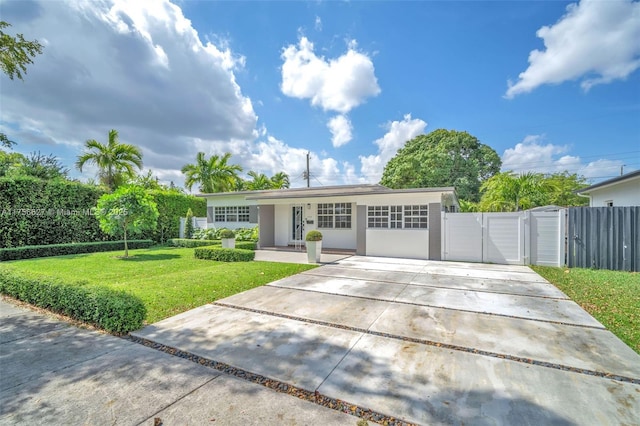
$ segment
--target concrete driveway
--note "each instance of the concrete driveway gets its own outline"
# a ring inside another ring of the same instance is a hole
[[[640,357],[566,296],[527,267],[379,258],[353,256],[213,303],[151,325],[133,335],[142,343],[203,362],[213,361],[242,377],[261,377],[278,382],[285,388],[292,386],[309,393],[331,405],[342,404],[354,412],[381,415],[419,424],[560,424],[637,424],[640,407]]]

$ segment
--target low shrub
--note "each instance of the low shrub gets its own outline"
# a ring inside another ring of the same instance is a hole
[[[210,228],[206,229],[196,229],[193,234],[192,239],[210,240],[218,240],[222,238],[221,233],[225,228]],[[258,242],[258,226],[251,228],[238,228],[233,230],[235,237],[236,241],[249,241]]]
[[[17,299],[70,317],[83,322],[89,323],[112,333],[122,334],[141,328],[146,314],[146,308],[140,299],[130,294],[102,287],[89,286],[86,282],[65,283],[50,277],[41,277],[29,276],[19,273],[8,268],[2,268],[0,275],[0,292]]]
[[[194,249],[194,256],[198,259],[202,259],[226,262],[243,262],[252,261],[255,256],[255,252],[251,250],[234,248],[236,249],[217,247],[204,247]]]
[[[235,244],[235,248],[237,249],[252,250],[256,250],[257,243],[256,242],[248,241],[238,241],[236,240]]]
[[[75,243],[26,246],[0,249],[0,261],[16,260],[25,259],[76,254],[100,252],[124,250],[124,241],[107,241],[105,242]],[[149,248],[155,244],[152,240],[132,240],[127,242],[129,249]]]
[[[220,239],[216,241],[212,240],[208,240],[186,239],[168,239],[167,242],[169,246],[176,247],[180,247],[189,248],[207,246],[219,246],[221,243]]]
[[[217,236],[217,231],[215,228],[211,228],[205,229],[197,228],[199,229],[194,230],[192,237],[193,239],[206,240],[214,240],[219,239]]]
[[[258,242],[258,226],[256,226],[252,228],[239,228],[234,230],[235,234],[236,242],[241,241],[249,241]]]
[[[228,239],[235,238],[235,234],[233,230],[225,228],[221,228],[218,234],[218,235],[220,239]]]
[[[310,230],[306,235],[306,236],[305,240],[311,242],[318,241],[322,241],[322,237],[323,237],[321,232],[317,230]]]

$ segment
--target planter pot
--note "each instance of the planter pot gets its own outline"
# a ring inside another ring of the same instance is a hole
[[[322,241],[306,241],[306,247],[307,253],[308,263],[320,263],[322,245]]]
[[[222,247],[225,248],[231,248],[231,249],[235,248],[235,238],[223,238],[221,239],[222,243]]]

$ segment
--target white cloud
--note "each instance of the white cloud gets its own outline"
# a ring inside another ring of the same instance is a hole
[[[332,135],[332,143],[334,147],[339,147],[346,144],[352,140],[352,125],[350,121],[346,116],[342,115],[338,115],[329,120],[327,127],[329,128]]]
[[[543,135],[528,135],[514,147],[505,150],[502,156],[502,171],[510,170],[519,173],[527,172],[548,173],[555,173],[567,171],[571,173],[576,173],[587,178],[600,178],[616,176],[624,163],[620,160],[599,159],[585,164],[579,156],[568,155],[570,147],[566,145],[556,145],[544,142],[545,138]]]
[[[386,164],[389,160],[395,156],[398,150],[403,147],[406,142],[423,133],[427,126],[426,122],[420,119],[412,119],[410,114],[406,114],[401,121],[393,121],[387,124],[388,131],[382,138],[378,139],[374,142],[378,149],[377,155],[360,156],[361,166],[361,173],[365,181],[369,183],[375,183],[379,182]]]
[[[537,31],[536,35],[544,41],[545,51],[533,50],[529,56],[529,67],[519,75],[518,81],[514,84],[510,81],[505,97],[512,98],[518,94],[527,93],[544,84],[557,84],[570,80],[582,78],[581,87],[586,91],[594,85],[608,83],[617,79],[623,79],[640,67],[640,3],[629,0],[583,0],[578,4],[570,4],[567,8],[567,13],[553,26],[544,26]]]
[[[75,147],[75,152],[62,160],[67,164],[73,164],[85,139],[96,139],[104,142],[110,129],[119,130],[121,141],[138,145],[143,150],[145,166],[158,170],[177,170],[196,156],[198,140],[210,151],[212,146],[233,141],[251,141],[257,137],[256,116],[250,99],[243,95],[234,75],[244,65],[244,58],[235,54],[223,43],[203,42],[180,8],[168,1],[134,2],[120,0],[63,2],[25,0],[20,2],[2,2],[3,19],[12,22],[12,32],[25,34],[28,39],[46,40],[46,47],[29,68],[24,83],[9,80],[2,75],[2,104],[1,121],[6,128],[12,129],[8,136],[16,135],[18,148],[42,144],[43,139],[63,152],[63,145]]]
[[[314,52],[314,45],[305,37],[301,37],[297,45],[290,45],[283,50],[282,80],[281,87],[282,93],[288,96],[301,99],[310,99],[312,105],[321,107],[325,110],[335,111],[344,114],[361,104],[369,97],[376,96],[381,92],[376,77],[373,63],[367,55],[356,51],[356,45],[355,41],[350,42],[346,53],[337,58],[327,60],[323,57],[318,57]]]

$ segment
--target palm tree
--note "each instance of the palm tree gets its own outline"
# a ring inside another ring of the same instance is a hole
[[[482,210],[487,211],[516,211],[525,210],[545,203],[545,199],[551,187],[542,174],[538,173],[529,172],[517,175],[510,171],[508,172],[498,173],[483,183],[481,187],[483,194],[480,204]]]
[[[110,130],[108,138],[108,143],[105,145],[95,140],[90,139],[85,142],[86,151],[79,157],[75,164],[77,169],[81,172],[83,167],[86,163],[93,163],[99,168],[98,177],[100,182],[113,190],[124,183],[127,178],[133,178],[136,174],[134,166],[141,170],[142,168],[142,154],[139,148],[134,145],[119,143],[118,138],[118,132],[115,130]]]
[[[238,173],[242,171],[241,166],[227,164],[227,163],[232,154],[226,153],[221,157],[214,155],[207,160],[204,152],[198,152],[195,164],[188,164],[183,167],[181,171],[186,176],[185,183],[186,188],[190,190],[194,184],[199,183],[199,188],[200,192],[204,193],[225,192],[234,190],[238,179]]]
[[[273,182],[265,174],[261,173],[259,174],[253,171],[251,171],[247,174],[253,179],[246,182],[245,187],[249,190],[265,190],[273,188]]]
[[[290,180],[288,174],[284,172],[278,172],[270,178],[270,179],[272,183],[272,189],[285,189],[290,187]]]

